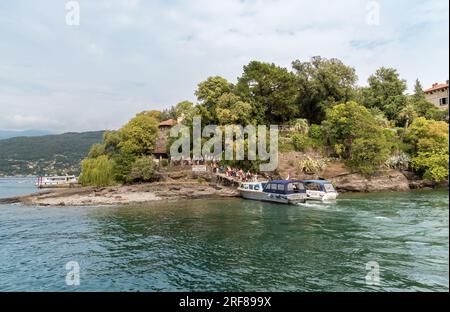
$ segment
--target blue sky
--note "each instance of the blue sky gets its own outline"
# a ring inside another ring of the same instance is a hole
[[[411,89],[415,79],[419,78],[425,86],[449,79],[449,9],[447,0],[379,0],[379,25],[368,25],[368,4],[374,1],[358,0],[327,1],[323,0],[231,0],[224,1],[206,0],[145,1],[141,0],[80,0],[80,26],[66,26],[66,0],[1,0],[0,5],[0,129],[20,130],[29,129],[47,129],[57,132],[114,129],[119,127],[138,112],[147,109],[164,109],[183,100],[195,100],[194,93],[197,84],[212,75],[221,75],[234,83],[242,71],[242,66],[253,60],[273,62],[288,68],[296,58],[304,61],[315,55],[339,58],[345,63],[356,68],[360,85],[366,84],[367,77],[381,66],[396,67]]]

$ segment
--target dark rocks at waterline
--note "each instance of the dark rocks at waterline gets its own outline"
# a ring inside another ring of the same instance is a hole
[[[390,170],[378,175],[370,177],[366,177],[360,174],[354,173],[337,177],[331,179],[339,192],[388,192],[392,191],[398,192],[410,190],[410,183],[406,177],[402,172],[394,170]]]
[[[430,181],[424,180],[413,180],[415,181],[410,181],[409,184],[410,189],[416,190],[420,189],[424,189],[426,190],[448,188],[449,186],[449,181],[445,181],[438,183]]]

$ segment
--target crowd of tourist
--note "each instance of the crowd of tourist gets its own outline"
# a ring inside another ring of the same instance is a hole
[[[204,166],[216,174],[222,174],[229,177],[236,179],[242,182],[258,182],[258,174],[250,171],[250,170],[245,171],[240,168],[233,168],[229,166],[225,166],[220,164],[218,160],[214,159],[209,159],[199,158],[197,159],[183,159],[177,164],[184,166]],[[178,162],[172,162],[175,164]]]
[[[213,171],[217,174],[223,174],[229,177],[238,179],[239,181],[246,182],[257,182],[258,180],[258,174],[250,171],[245,171],[241,169],[233,168],[229,166],[225,167],[221,165],[216,164],[214,165],[213,166]]]

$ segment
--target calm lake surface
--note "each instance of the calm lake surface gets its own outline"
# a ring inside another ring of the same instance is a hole
[[[406,193],[344,195],[334,204],[307,204],[299,206],[285,206],[237,199],[225,200],[202,200],[152,204],[128,207],[27,207],[20,205],[0,205],[0,291],[37,291],[56,290],[85,291],[94,290],[113,291],[117,290],[132,291],[449,291],[449,199],[447,191],[423,191]],[[0,197],[36,192],[33,179],[0,179]],[[77,261],[80,266],[80,286],[67,286],[65,280],[67,272],[65,266],[68,261]],[[366,284],[366,263],[376,260],[380,269],[380,286]]]

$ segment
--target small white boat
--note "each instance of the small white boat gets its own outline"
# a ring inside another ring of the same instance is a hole
[[[241,183],[238,189],[242,198],[256,200],[287,204],[293,204],[304,203],[306,200],[306,191],[302,182],[297,180],[274,180],[276,181],[260,182],[245,182]]]
[[[261,193],[263,192],[264,186],[267,182],[242,182],[238,188],[238,192],[239,191],[242,198],[248,199],[259,200],[261,197]]]
[[[326,180],[302,180],[306,190],[307,200],[320,201],[334,201],[338,197],[338,193],[331,182]]]
[[[48,188],[69,187],[73,186],[78,183],[77,179],[75,176],[71,175],[69,176],[50,176],[38,177],[37,180],[36,186],[39,188]]]

